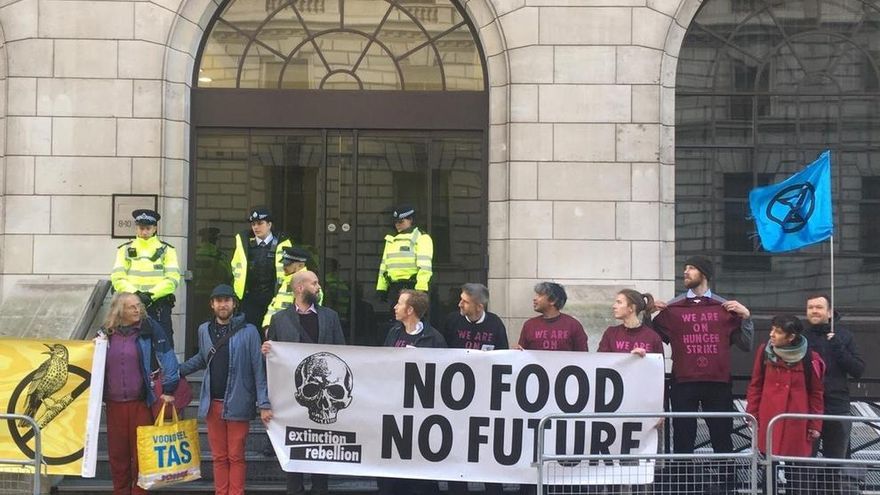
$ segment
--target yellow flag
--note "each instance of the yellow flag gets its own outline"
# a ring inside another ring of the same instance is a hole
[[[46,471],[51,474],[94,476],[94,461],[103,385],[103,372],[107,342],[97,341],[1,339],[0,344],[0,405],[2,413],[24,415],[34,418],[41,430],[41,451]],[[5,419],[0,426],[0,459],[28,460],[35,457],[36,442],[32,424],[24,420]]]

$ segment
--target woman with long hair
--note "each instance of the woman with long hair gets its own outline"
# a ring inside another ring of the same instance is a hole
[[[624,289],[619,291],[612,306],[612,311],[614,318],[621,321],[620,325],[608,327],[605,331],[599,345],[598,352],[619,352],[636,354],[643,357],[648,353],[663,353],[662,341],[658,334],[652,329],[643,323],[645,318],[649,318],[654,309],[654,298],[649,292],[644,294],[632,289]]]
[[[109,461],[115,495],[146,494],[145,490],[137,486],[138,468],[136,431],[138,426],[149,425],[153,423],[150,407],[157,399],[173,403],[173,394],[179,379],[177,358],[161,324],[147,316],[144,305],[134,293],[118,292],[113,297],[100,334],[109,341],[105,367],[104,398],[106,413]],[[162,396],[156,397],[151,386],[154,375],[153,363],[158,363],[163,373]]]

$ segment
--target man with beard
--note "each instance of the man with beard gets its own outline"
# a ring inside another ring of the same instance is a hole
[[[180,366],[181,377],[199,370],[207,368],[201,387],[199,406],[199,417],[204,418],[208,429],[208,439],[213,458],[213,466],[215,493],[226,495],[244,495],[246,475],[245,446],[251,421],[255,415],[255,403],[260,409],[261,419],[265,425],[271,420],[272,416],[268,395],[265,371],[260,352],[261,340],[257,328],[246,322],[243,315],[232,317],[237,302],[233,287],[223,284],[215,287],[210,296],[210,304],[214,317],[200,326],[198,330],[200,351]]]
[[[670,391],[672,412],[733,412],[730,367],[730,351],[732,343],[746,351],[751,349],[753,326],[748,308],[736,301],[723,299],[710,290],[709,283],[714,274],[714,266],[709,258],[697,255],[686,259],[683,276],[687,292],[666,303],[657,302],[656,307],[662,310],[653,318],[653,326],[664,342],[672,346],[672,383]],[[733,453],[732,437],[733,417],[706,419],[713,451],[717,453]],[[697,424],[696,418],[673,418],[673,453],[694,453]],[[720,484],[728,488],[734,481],[733,472],[729,471],[721,474]]]
[[[588,351],[588,338],[581,323],[576,318],[561,312],[567,300],[567,295],[563,285],[551,282],[540,282],[534,287],[533,310],[541,314],[528,320],[523,325],[519,339],[518,348],[523,350]]]
[[[261,348],[264,355],[270,352],[273,341],[341,345],[346,345],[338,314],[334,310],[318,305],[321,288],[318,278],[314,272],[306,270],[294,274],[291,283],[294,295],[294,304],[274,314],[271,318],[267,333],[267,340]],[[288,473],[287,494],[292,495],[304,494],[303,473]],[[311,493],[317,495],[326,495],[328,491],[328,476],[323,474],[311,474],[312,485]]]
[[[851,415],[848,378],[861,378],[865,364],[856,347],[852,333],[837,324],[837,316],[830,306],[830,298],[823,294],[808,296],[806,307],[806,313],[808,324],[804,335],[807,339],[809,347],[821,356],[826,366],[824,377],[824,413],[828,415]],[[849,458],[849,447],[852,422],[844,421],[825,421],[821,433],[821,451],[823,457],[840,459]],[[830,324],[832,318],[836,318],[833,332]],[[830,476],[829,484],[834,482],[834,476]]]

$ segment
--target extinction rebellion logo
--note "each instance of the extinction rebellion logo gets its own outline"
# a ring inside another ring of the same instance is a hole
[[[295,400],[307,410],[310,420],[321,425],[329,425],[337,422],[338,413],[351,405],[354,380],[350,367],[339,357],[329,352],[320,352],[310,355],[301,361],[295,371]],[[291,447],[291,460],[298,460],[361,463],[362,446],[356,443],[356,433],[326,429],[287,427],[285,445]]]
[[[771,200],[766,209],[766,217],[780,226],[785,233],[793,233],[801,230],[806,226],[815,209],[815,189],[811,183],[800,183],[783,188]]]

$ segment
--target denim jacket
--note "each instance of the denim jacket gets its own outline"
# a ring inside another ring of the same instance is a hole
[[[156,400],[153,389],[153,372],[161,368],[164,373],[162,387],[163,393],[169,395],[173,394],[177,387],[180,378],[178,363],[172,344],[167,338],[165,331],[159,322],[148,316],[142,322],[137,341],[139,359],[144,380],[146,404],[150,407]],[[98,334],[106,338],[106,334],[102,329]]]
[[[228,341],[229,351],[229,369],[222,416],[224,420],[250,420],[255,417],[256,407],[270,410],[264,361],[260,350],[261,340],[257,329],[253,325],[245,323],[243,314],[233,318],[230,331],[237,330]],[[193,356],[180,366],[180,373],[185,376],[202,369],[206,369],[210,364],[209,353],[213,345],[209,330],[209,322],[205,322],[198,328],[199,344],[199,353]],[[211,400],[210,385],[210,373],[205,373],[200,390],[199,409],[199,417],[204,419],[207,415]]]

